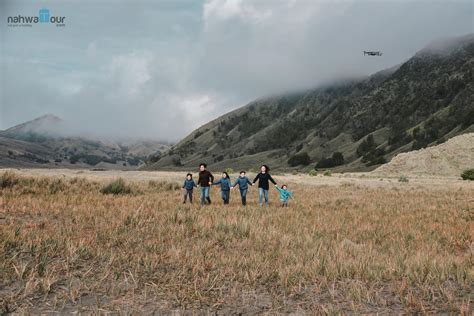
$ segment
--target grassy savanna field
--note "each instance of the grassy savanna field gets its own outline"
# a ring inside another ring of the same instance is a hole
[[[263,313],[426,312],[472,313],[474,283],[473,258],[474,183],[453,178],[419,178],[400,183],[397,178],[373,178],[370,174],[321,176],[275,175],[277,182],[288,184],[295,197],[288,208],[278,208],[277,191],[271,187],[271,207],[258,208],[256,187],[250,189],[247,208],[241,207],[237,190],[232,192],[230,206],[223,207],[217,187],[212,190],[213,205],[198,207],[196,190],[194,205],[182,205],[180,188],[185,173],[148,172],[100,172],[69,170],[0,170],[0,312],[35,313],[52,311],[121,312],[174,312]],[[131,192],[117,195],[100,193],[103,187],[121,176]]]

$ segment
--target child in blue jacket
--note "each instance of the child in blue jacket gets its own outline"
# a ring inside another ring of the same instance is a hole
[[[230,199],[230,195],[231,181],[227,172],[223,172],[222,177],[221,179],[216,182],[213,182],[213,185],[219,185],[220,183],[221,189],[221,196],[224,202],[224,205],[229,204]]]
[[[288,204],[290,197],[291,199],[293,195],[292,192],[288,191],[287,189],[287,185],[282,185],[282,187],[280,189],[276,184],[275,187],[279,192],[280,194],[280,198],[281,206],[284,207],[288,207]]]
[[[239,186],[242,203],[243,206],[247,205],[246,204],[246,197],[248,190],[248,185],[252,186],[253,185],[251,181],[246,177],[246,173],[245,171],[241,171],[239,176],[236,180],[231,189],[234,189],[237,185]]]
[[[192,178],[192,174],[190,173],[188,173],[185,180],[182,189],[183,187],[183,194],[184,198],[183,203],[184,205],[186,202],[188,196],[189,198],[190,203],[192,203],[193,192],[193,188],[197,186],[193,179]]]

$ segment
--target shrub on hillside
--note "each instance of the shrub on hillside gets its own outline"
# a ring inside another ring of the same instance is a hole
[[[461,176],[463,180],[474,180],[474,169],[467,169],[469,170],[465,170],[461,175]]]
[[[366,166],[371,166],[376,165],[383,164],[387,162],[385,158],[382,156],[378,156],[380,157],[375,157],[371,160],[366,163]]]
[[[177,156],[172,157],[172,161],[173,165],[179,167],[184,165],[182,164],[180,156],[177,155]]]
[[[344,164],[344,157],[342,153],[338,152],[334,152],[332,156],[330,157],[324,158],[317,163],[315,167],[316,169],[319,168],[330,168]]]
[[[94,166],[101,162],[102,161],[102,157],[97,155],[84,155],[83,158],[84,162],[89,165]]]
[[[155,163],[161,159],[161,152],[158,151],[157,153],[153,154],[150,155],[147,160],[150,163]]]
[[[72,155],[69,159],[70,164],[75,164],[79,161],[80,157],[81,156],[76,155]]]
[[[128,164],[132,166],[138,166],[141,161],[141,159],[137,157],[128,157],[127,160]]]
[[[218,162],[224,160],[224,155],[219,155],[214,158],[214,162]]]
[[[201,132],[200,130],[196,132],[193,137],[195,139],[199,137],[204,134],[202,130]]]
[[[306,166],[310,164],[311,162],[311,160],[308,154],[305,152],[306,153],[297,154],[289,158],[288,163],[291,167],[300,166],[298,165]]]
[[[317,174],[317,170],[313,169],[314,170],[310,170],[309,173],[310,176],[317,176],[318,172]]]
[[[332,160],[334,165],[336,166],[344,164],[344,157],[342,153],[340,152],[334,152],[332,156]]]
[[[372,134],[370,134],[361,142],[356,151],[357,155],[359,156],[363,156],[376,148],[377,146],[375,143],[374,138]]]

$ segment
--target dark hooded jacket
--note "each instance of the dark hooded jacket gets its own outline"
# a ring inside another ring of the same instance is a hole
[[[268,172],[266,173],[258,173],[253,182],[254,184],[257,180],[259,181],[258,186],[258,187],[268,191],[269,187],[269,181],[276,185],[276,183],[269,173]]]
[[[209,182],[214,182],[214,177],[211,172],[207,171],[209,170],[206,170],[199,172],[199,176],[198,183],[196,183],[202,187],[209,187]]]

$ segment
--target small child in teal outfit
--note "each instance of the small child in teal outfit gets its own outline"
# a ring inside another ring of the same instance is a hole
[[[287,185],[282,185],[282,187],[280,189],[279,187],[275,185],[275,188],[279,191],[280,195],[280,200],[282,208],[283,207],[288,207],[288,205],[289,199],[293,197],[293,193],[287,190]]]

